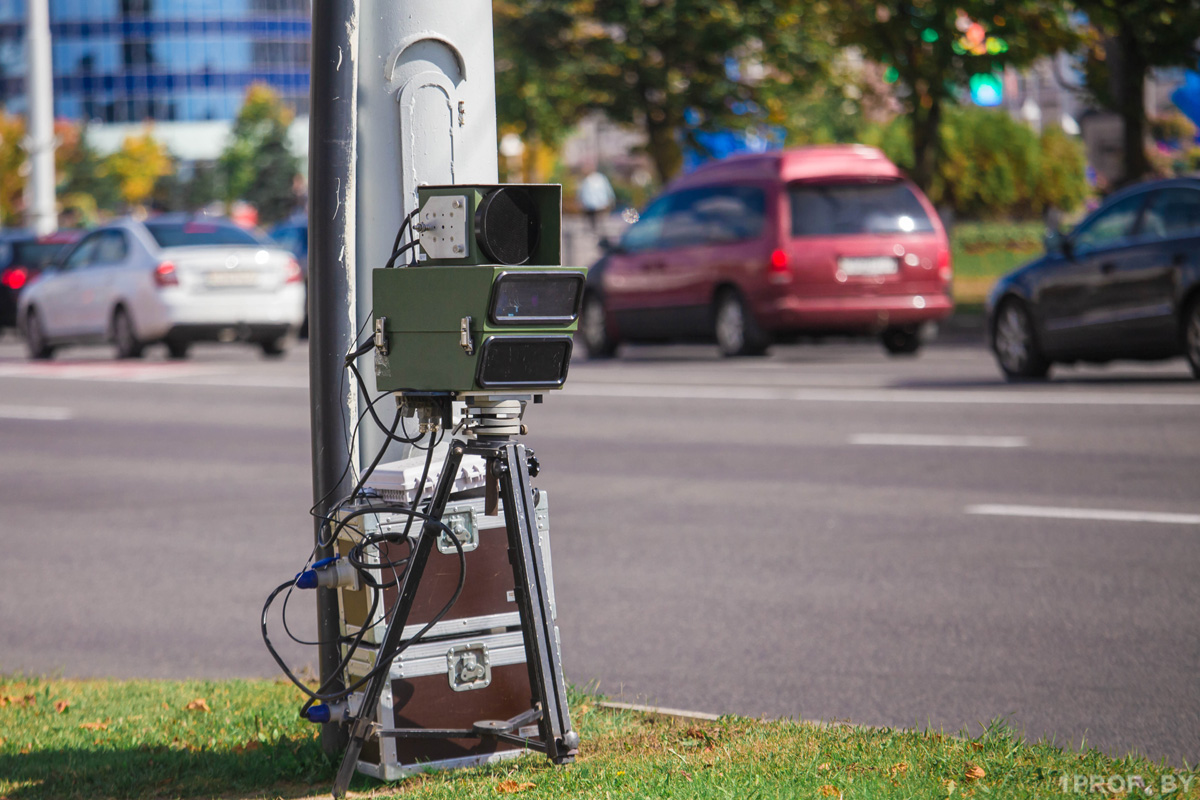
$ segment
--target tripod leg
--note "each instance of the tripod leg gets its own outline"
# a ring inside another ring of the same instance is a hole
[[[332,793],[335,798],[343,798],[355,771],[362,747],[371,730],[371,718],[375,713],[390,671],[390,658],[385,660],[384,655],[393,652],[400,643],[426,563],[438,536],[438,528],[427,522],[421,527],[421,532],[413,552],[379,650],[380,657],[374,668],[383,668],[367,683],[357,717],[350,726],[350,739],[335,781]],[[465,448],[462,442],[456,440],[452,442],[430,504],[428,515],[433,519],[440,519],[450,496]]]
[[[515,592],[518,603],[534,700],[543,711],[539,726],[548,756],[557,764],[573,761],[580,738],[571,728],[556,628],[550,606],[549,590],[533,506],[533,489],[530,481],[525,446],[518,444],[505,444],[497,454],[511,558],[514,570]]]

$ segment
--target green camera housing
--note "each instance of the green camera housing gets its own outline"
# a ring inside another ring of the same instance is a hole
[[[565,383],[587,270],[560,266],[515,267],[484,265],[454,267],[375,269],[373,279],[373,301],[376,318],[376,385],[380,391],[479,393],[558,389]]]
[[[376,341],[375,358],[376,386],[381,391],[417,393],[536,393],[561,387],[565,382],[584,292],[586,269],[560,266],[561,187],[555,185],[453,186],[420,187],[417,229],[423,257],[418,266],[374,270],[372,286]]]

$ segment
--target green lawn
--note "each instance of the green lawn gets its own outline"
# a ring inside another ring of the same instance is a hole
[[[424,775],[389,786],[359,775],[351,793],[387,798],[492,798],[513,793],[532,798],[670,797],[675,798],[1033,798],[1081,796],[1076,784],[1102,782],[1107,796],[1136,776],[1157,795],[1174,785],[1173,798],[1200,798],[1196,774],[1135,758],[1113,758],[1095,751],[1076,752],[1045,744],[1024,744],[1000,723],[974,738],[946,734],[726,717],[711,723],[604,708],[594,696],[572,695],[573,718],[583,738],[579,760],[569,767],[553,767],[540,755],[482,768]],[[182,682],[115,682],[0,678],[0,799],[217,797],[240,798],[327,796],[337,766],[320,751],[314,727],[298,719],[299,693],[288,685],[264,681]]]
[[[997,279],[1012,270],[1038,257],[1043,253],[1042,236],[1045,230],[1041,223],[961,223],[954,228],[951,237],[952,264],[954,271],[954,294],[958,306],[977,306],[984,301],[988,292]]]

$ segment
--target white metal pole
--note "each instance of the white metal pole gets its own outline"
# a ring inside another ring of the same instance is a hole
[[[48,0],[28,0],[26,41],[28,61],[27,79],[28,123],[26,146],[30,164],[30,175],[27,190],[27,226],[39,236],[50,233],[57,229],[57,216],[55,204],[55,182],[53,112],[53,92]]]
[[[387,263],[397,232],[406,215],[415,210],[418,184],[498,183],[498,168],[492,14],[491,0],[461,0],[444,3],[385,0],[360,0],[360,65],[358,82],[357,284],[364,289],[357,294],[357,316],[360,324],[371,316],[371,270]],[[363,461],[378,451],[384,440],[382,432],[371,430],[362,435],[360,451]],[[373,380],[373,362],[368,354],[360,367],[367,380]]]

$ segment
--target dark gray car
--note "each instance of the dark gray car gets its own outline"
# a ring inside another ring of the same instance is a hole
[[[993,289],[988,300],[988,330],[990,343],[1002,371],[1009,380],[1046,378],[1053,363],[1089,362],[1102,363],[1117,359],[1162,359],[1186,355],[1194,375],[1200,379],[1200,180],[1185,178],[1139,184],[1114,195],[1069,233],[1047,236],[1047,255],[1004,276]]]

